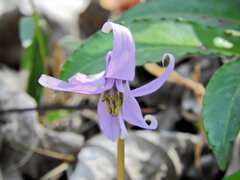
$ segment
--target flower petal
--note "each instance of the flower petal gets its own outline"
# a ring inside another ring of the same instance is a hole
[[[149,129],[156,129],[158,124],[156,119],[152,117],[151,116],[151,120],[148,116],[147,119],[144,120],[143,116],[142,115],[140,107],[138,103],[135,98],[130,96],[126,94],[124,94],[123,100],[123,104],[121,109],[124,120],[128,122],[128,123],[142,128]],[[147,123],[146,120],[150,120],[150,124]]]
[[[77,85],[84,85],[91,86],[102,87],[100,86],[104,85],[105,81],[105,75],[104,77],[105,71],[103,71],[101,72],[96,74],[90,75],[87,76],[87,75],[80,73],[75,74],[75,75],[70,78],[69,77],[69,82]]]
[[[115,141],[119,138],[120,126],[118,117],[112,117],[107,110],[107,107],[105,102],[102,102],[102,96],[101,94],[98,104],[98,111],[99,121],[100,127],[103,132],[110,140]]]
[[[131,92],[130,88],[129,83],[128,81],[117,80],[115,81],[116,83],[116,87],[118,91],[123,93],[126,94],[130,93]]]
[[[122,81],[117,81],[116,84],[117,88],[119,91],[135,97],[143,96],[154,92],[160,88],[165,82],[166,81],[173,70],[175,62],[175,59],[173,55],[167,53],[163,55],[163,61],[162,59],[163,63],[166,56],[169,56],[170,61],[169,64],[163,74],[158,78],[157,78],[149,83],[133,90],[130,90],[126,91],[123,86]]]
[[[107,90],[112,88],[114,84],[114,80],[112,79],[106,79],[105,83],[104,85],[100,87],[87,85],[79,85],[71,83],[68,83],[58,79],[42,74],[38,81],[41,85],[51,89],[56,90],[62,91],[79,93],[86,94],[96,94],[101,93]]]
[[[105,57],[106,66],[105,71],[100,72],[100,73],[90,75],[86,75],[81,73],[78,73],[71,77],[68,81],[71,83],[78,85],[80,85],[95,86],[99,87],[103,85],[104,85],[105,79],[105,73],[107,72],[108,66],[112,52],[110,50]]]
[[[112,51],[109,51],[105,57],[105,65],[106,63],[105,67],[105,71],[107,74],[108,70],[108,66],[112,55]]]
[[[127,137],[128,135],[125,124],[124,125],[124,121],[121,113],[121,111],[118,115],[119,122],[121,131],[120,134],[120,138],[123,139]]]
[[[131,82],[134,78],[135,72],[135,46],[134,39],[129,29],[121,25],[110,22],[106,22],[102,27],[102,31],[106,33],[109,33],[112,28],[113,30],[113,45],[112,54],[108,67],[108,72],[106,73],[106,77],[125,80],[131,80]]]

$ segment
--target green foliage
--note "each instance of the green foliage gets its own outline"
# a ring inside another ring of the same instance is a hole
[[[240,171],[237,172],[223,179],[224,180],[239,180],[240,178]]]
[[[74,50],[78,48],[82,43],[81,41],[66,40],[61,40],[60,43],[61,46],[72,49]]]
[[[32,44],[27,48],[24,49],[22,60],[23,68],[27,67],[26,68],[28,75],[28,79],[26,89],[27,93],[31,95],[37,102],[39,102],[42,89],[42,88],[37,81],[41,74],[45,72],[41,56],[39,50],[39,45],[38,45],[36,37],[34,37],[33,40]]]
[[[32,40],[34,35],[35,30],[34,21],[32,17],[24,17],[20,19],[20,26],[19,24],[20,32],[20,37],[22,44],[23,47],[26,48],[32,44]]]
[[[240,56],[240,48],[239,39],[231,32],[237,32],[240,28],[240,14],[239,12],[240,4],[233,0],[193,0],[152,0],[139,5],[126,12],[118,21],[129,28],[132,32],[136,43],[136,57],[137,65],[141,65],[147,62],[159,62],[163,53],[169,52],[177,56],[185,55],[190,53],[199,54],[219,54],[228,56],[233,55]],[[76,51],[70,56],[62,71],[61,78],[65,80],[77,72],[89,74],[98,72],[104,69],[104,58],[107,52],[112,49],[112,36],[98,32],[78,47]]]
[[[70,114],[70,111],[63,111],[55,110],[57,111],[52,111],[48,112],[45,119],[48,124],[49,122],[49,124],[54,122],[54,121]]]
[[[42,87],[37,83],[39,76],[45,72],[45,68],[43,62],[42,48],[44,48],[43,52],[44,50],[46,53],[48,39],[46,35],[42,36],[43,32],[40,25],[36,23],[39,23],[39,17],[23,17],[20,22],[20,35],[23,47],[24,47],[22,59],[22,68],[26,70],[28,75],[28,78],[26,88],[26,90],[38,103],[40,98]],[[44,38],[42,43],[43,44],[39,43],[39,37],[43,37]]]
[[[231,29],[240,28],[240,12],[239,14],[240,3],[236,0],[177,0],[151,0],[146,3],[141,4],[133,8],[129,11],[124,14],[118,21],[124,21],[126,22],[139,19],[161,19],[159,18],[176,19],[186,21],[196,22],[202,25],[206,26],[217,27],[223,29],[229,28]]]
[[[206,91],[204,98],[202,115],[203,121],[203,125],[206,132],[209,144],[213,147],[213,151],[217,160],[219,167],[223,170],[226,166],[227,161],[232,141],[236,138],[240,129],[240,77],[240,58],[239,60],[233,61],[226,64],[216,71],[207,86]]]

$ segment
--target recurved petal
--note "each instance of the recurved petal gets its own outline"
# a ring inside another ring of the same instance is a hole
[[[114,80],[112,79],[107,79],[104,84],[105,85],[99,86],[101,87],[86,85],[79,85],[62,81],[58,79],[42,74],[38,81],[42,86],[55,90],[70,92],[72,92],[84,94],[98,94],[103,92],[107,90],[112,88],[114,84]]]
[[[131,80],[131,82],[134,78],[135,72],[135,46],[134,39],[129,29],[121,25],[115,23],[109,22],[107,22],[103,25],[102,30],[103,32],[108,33],[113,29],[113,46],[112,53],[108,67],[108,72],[106,73],[106,77],[125,80]]]
[[[123,100],[123,104],[121,109],[123,117],[124,120],[128,122],[128,123],[142,128],[149,129],[156,129],[158,124],[156,119],[152,116],[146,116],[145,120],[142,115],[140,107],[138,103],[135,98],[130,96],[126,94],[124,94]]]
[[[99,121],[100,127],[103,132],[110,140],[115,141],[119,138],[120,126],[118,117],[112,117],[107,110],[107,107],[105,102],[102,102],[102,96],[101,94],[98,104],[98,111]]]
[[[77,85],[84,85],[91,86],[102,87],[100,86],[104,85],[105,81],[105,75],[104,77],[105,71],[103,71],[101,72],[96,74],[90,75],[87,76],[87,75],[80,73],[75,74],[75,75],[70,78],[69,77],[69,82]]]
[[[69,82],[74,84],[81,85],[95,86],[99,87],[103,85],[104,85],[105,81],[105,77],[108,67],[108,66],[112,52],[110,51],[109,51],[106,56],[105,59],[106,66],[105,71],[99,72],[101,73],[86,75],[81,73],[77,73],[68,80]]]
[[[117,88],[119,91],[135,97],[143,96],[154,92],[160,88],[165,82],[166,81],[173,70],[174,69],[175,59],[173,55],[167,53],[163,55],[163,59],[162,62],[164,62],[165,57],[168,56],[169,56],[170,61],[166,69],[162,75],[162,76],[159,77],[147,84],[133,90],[126,90],[123,85],[122,81],[117,81]]]

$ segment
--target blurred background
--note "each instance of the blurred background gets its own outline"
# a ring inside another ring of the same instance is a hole
[[[49,179],[60,180],[69,179],[73,180],[86,179],[116,179],[116,144],[109,141],[101,132],[98,125],[98,118],[96,110],[98,96],[92,96],[69,93],[57,92],[47,89],[38,90],[37,80],[39,76],[39,69],[45,66],[45,71],[52,76],[59,78],[61,70],[69,55],[90,36],[99,30],[107,20],[116,20],[123,13],[136,5],[145,2],[142,0],[0,0],[0,150],[0,179],[9,180],[35,180],[40,179],[45,180]],[[138,98],[143,114],[152,114],[159,120],[159,128],[155,131],[146,131],[127,125],[130,135],[126,140],[126,179],[138,180],[143,179],[165,179],[169,180],[180,179],[184,180],[189,179],[219,179],[239,169],[238,158],[232,159],[226,171],[220,171],[210,149],[207,145],[200,118],[202,98],[205,91],[205,86],[214,72],[227,60],[225,57],[213,55],[205,56],[187,55],[189,56],[177,57],[175,71],[170,79],[159,91],[147,96]],[[136,68],[136,78],[131,84],[132,88],[137,87],[155,78],[162,69],[149,64]],[[21,20],[22,18],[31,16],[36,13],[34,21],[38,23],[41,30],[44,48],[33,46],[35,41],[24,41],[24,37],[32,35],[30,19]],[[29,73],[26,67],[33,66],[27,62],[30,57],[36,59],[41,58],[45,59],[45,64],[36,65],[36,69]],[[232,154],[239,154],[239,142],[234,145]]]

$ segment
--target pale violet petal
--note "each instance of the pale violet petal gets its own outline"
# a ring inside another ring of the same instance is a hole
[[[104,76],[105,72],[106,71],[101,71],[103,72],[100,72],[96,74],[92,74],[88,75],[88,78],[92,80],[97,80],[102,77]]]
[[[120,138],[123,139],[127,137],[128,135],[125,124],[124,123],[124,122],[121,112],[118,114],[118,118],[120,126],[121,131],[120,132]]]
[[[123,104],[121,108],[122,115],[124,120],[128,122],[128,123],[133,125],[136,126],[147,129],[156,129],[158,124],[157,121],[150,121],[154,123],[152,124],[147,124],[147,123],[144,119],[142,115],[140,107],[138,103],[135,98],[130,96],[126,94],[124,94],[123,100]],[[151,120],[153,120],[152,118]]]
[[[112,79],[106,79],[105,83],[101,87],[84,85],[78,85],[60,80],[43,74],[39,79],[38,81],[42,86],[55,90],[70,92],[72,92],[84,94],[98,94],[103,92],[107,90],[112,88],[114,84],[114,80]]]
[[[157,127],[158,123],[157,119],[153,116],[148,114],[149,115],[144,116],[145,123],[146,121],[147,123],[148,124],[150,128],[155,129]]]
[[[91,86],[102,87],[100,86],[104,85],[105,81],[105,75],[104,77],[105,71],[103,71],[101,72],[96,74],[90,75],[87,76],[87,75],[80,73],[75,74],[75,75],[70,78],[69,77],[69,82],[77,85],[84,85]]]
[[[119,138],[120,128],[119,120],[118,117],[112,117],[107,110],[106,102],[102,102],[102,96],[101,94],[98,104],[98,111],[99,121],[100,127],[103,132],[110,140],[115,141]]]
[[[147,84],[133,90],[128,90],[124,89],[123,85],[123,81],[117,81],[116,84],[118,91],[125,93],[131,96],[137,97],[146,95],[154,92],[160,88],[163,85],[170,75],[174,68],[175,63],[175,59],[173,55],[167,53],[163,55],[163,59],[162,62],[164,62],[165,57],[168,56],[170,60],[168,65],[166,69],[162,75],[162,76],[159,77]]]
[[[109,51],[105,57],[105,64],[106,68],[105,66],[105,71],[107,74],[108,70],[108,66],[112,55],[112,51]]]
[[[77,73],[68,80],[71,83],[79,85],[87,85],[100,87],[100,86],[104,85],[105,79],[105,73],[107,72],[108,64],[110,60],[110,57],[112,53],[113,52],[109,51],[106,56],[105,58],[106,66],[105,71],[99,72],[101,73],[86,75],[81,73]]]
[[[132,91],[130,89],[129,82],[127,81],[117,80],[115,81],[117,90],[120,92],[128,94],[128,93]]]
[[[102,30],[103,32],[108,33],[112,30],[113,30],[113,46],[112,53],[108,66],[108,70],[106,73],[106,77],[124,80],[133,80],[135,75],[135,46],[134,39],[129,29],[121,25],[111,22],[107,22],[103,25]]]

